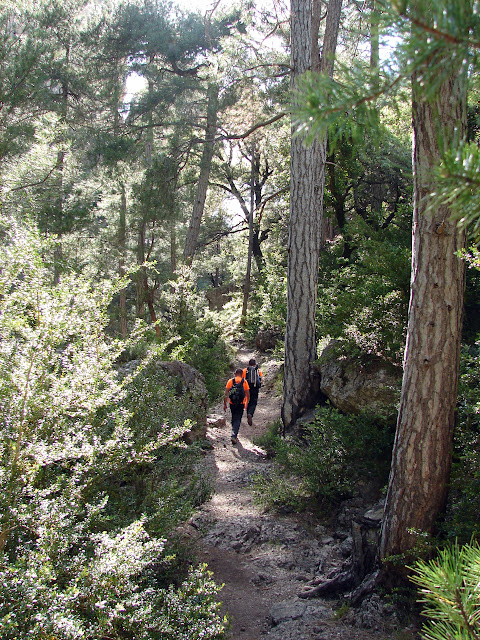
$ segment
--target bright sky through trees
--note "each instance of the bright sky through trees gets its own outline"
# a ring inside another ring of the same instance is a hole
[[[198,12],[203,15],[208,11],[215,9],[226,9],[231,3],[227,0],[174,0],[174,4],[176,5],[185,11]],[[133,95],[146,87],[145,81],[142,77],[135,73],[131,73],[126,80],[126,91],[125,102],[128,104],[131,100]]]

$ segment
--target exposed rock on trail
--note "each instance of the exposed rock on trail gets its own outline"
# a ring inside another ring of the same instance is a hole
[[[199,561],[207,563],[217,583],[225,585],[220,594],[224,611],[231,619],[231,637],[235,640],[382,640],[388,637],[382,632],[380,617],[372,615],[372,629],[357,628],[334,618],[338,602],[322,598],[300,597],[320,575],[326,576],[340,569],[352,550],[352,539],[348,530],[331,532],[309,515],[281,515],[268,513],[254,503],[251,482],[254,475],[268,472],[272,464],[263,451],[252,443],[252,438],[264,432],[269,424],[279,417],[281,400],[276,394],[267,372],[276,367],[265,363],[260,363],[266,377],[265,384],[262,388],[252,427],[248,425],[244,414],[237,445],[230,443],[230,413],[226,413],[226,420],[210,419],[207,436],[213,447],[205,454],[204,463],[214,483],[214,495],[189,522],[195,531]],[[238,364],[245,366],[252,354],[248,351],[239,351]],[[213,413],[223,416],[223,402],[213,409]]]

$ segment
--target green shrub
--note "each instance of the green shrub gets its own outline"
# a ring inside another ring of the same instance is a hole
[[[198,322],[195,333],[184,337],[183,341],[171,351],[171,356],[193,366],[204,376],[210,402],[214,401],[222,394],[224,387],[224,374],[228,367],[229,361],[226,345],[222,338],[220,329],[213,324],[212,320],[207,319]]]
[[[301,434],[284,438],[277,432],[269,435],[266,443],[274,453],[276,462],[289,475],[295,475],[301,482],[301,490],[299,495],[313,496],[321,504],[331,503],[350,493],[355,482],[360,478],[368,477],[378,479],[382,484],[387,480],[395,427],[395,413],[384,415],[377,415],[367,412],[357,415],[344,415],[330,407],[317,408],[314,421],[302,427]],[[281,503],[278,496],[275,503]]]
[[[472,345],[462,347],[459,396],[457,406],[457,418],[454,439],[454,449],[448,501],[446,515],[442,524],[444,535],[452,540],[457,539],[463,543],[468,542],[474,534],[478,533],[478,524],[480,520],[480,341]]]
[[[342,248],[342,242],[333,243],[328,251],[322,252],[320,261],[317,316],[317,335],[345,340],[357,350],[366,353],[374,353],[401,364],[404,346],[409,295],[410,263],[410,235],[400,230],[374,232],[372,228],[361,220],[349,224],[349,233],[356,249],[349,261],[339,255]]]
[[[132,430],[137,448],[143,448],[148,444],[157,442],[161,444],[178,439],[189,428],[192,423],[203,423],[205,416],[205,409],[201,406],[195,406],[188,395],[184,394],[178,379],[157,366],[155,352],[153,352],[151,359],[144,364],[125,388],[125,395],[122,406],[129,415],[128,426]]]
[[[200,456],[199,449],[191,446],[168,444],[154,450],[152,462],[141,462],[119,463],[115,467],[105,468],[102,473],[90,479],[84,495],[90,499],[98,495],[108,495],[108,501],[96,519],[95,525],[97,529],[110,530],[125,526],[137,517],[140,512],[145,518],[145,527],[149,534],[159,537],[166,537],[177,526],[188,519],[196,508],[211,496],[212,486],[208,477],[199,473],[197,469]]]
[[[57,640],[77,640],[81,638],[133,638],[140,640],[163,640],[192,639],[221,640],[225,638],[226,620],[219,613],[220,604],[215,600],[219,590],[204,567],[192,568],[180,587],[158,588],[152,567],[163,560],[162,541],[149,539],[139,522],[115,535],[99,535],[90,557],[84,557],[85,550],[77,547],[70,571],[59,574],[57,567],[47,555],[30,551],[28,556],[19,556],[15,564],[0,562],[0,629],[2,640],[44,640],[50,638]]]
[[[273,456],[277,447],[281,440],[281,435],[283,431],[283,424],[280,418],[270,424],[262,435],[253,437],[254,444],[261,447],[266,450],[268,456]]]
[[[135,396],[126,394],[129,378],[120,381],[114,366],[125,346],[107,336],[109,299],[126,283],[103,283],[98,287],[79,275],[64,274],[56,287],[43,260],[49,249],[35,232],[1,218],[2,238],[0,245],[0,389],[0,637],[5,640],[103,638],[143,639],[202,638],[209,640],[224,638],[225,621],[219,616],[215,595],[219,591],[203,568],[193,569],[173,587],[162,584],[172,560],[167,557],[165,536],[209,492],[203,479],[194,477],[192,450],[173,444],[175,434],[150,423],[154,414],[146,410],[142,425],[133,422]],[[162,398],[165,415],[172,409],[166,393]],[[181,412],[173,415],[173,422],[183,425]],[[157,435],[150,441],[141,431]],[[146,403],[159,397],[145,395]]]
[[[254,498],[257,503],[275,511],[279,513],[299,513],[306,510],[310,506],[314,506],[311,493],[307,485],[298,475],[290,473],[283,468],[276,466],[265,473],[259,473],[252,476],[252,482]]]
[[[164,341],[159,350],[167,359],[176,359],[192,366],[200,372],[204,377],[210,401],[216,400],[223,390],[223,378],[229,363],[227,347],[223,338],[221,330],[206,313],[205,302],[195,291],[190,270],[182,271],[176,281],[169,282],[163,294],[163,303],[167,310],[162,325]]]
[[[271,256],[265,263],[260,280],[250,294],[248,314],[245,329],[245,337],[253,344],[259,329],[272,329],[283,335],[285,331],[287,312],[287,284],[286,269],[275,262],[271,262]],[[278,255],[273,258],[279,259]]]

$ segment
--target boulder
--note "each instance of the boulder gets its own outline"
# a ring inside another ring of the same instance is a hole
[[[274,350],[279,340],[284,339],[284,334],[280,330],[276,329],[263,329],[259,330],[255,340],[255,346],[257,350],[264,353],[265,352]]]
[[[208,290],[205,295],[208,301],[210,310],[221,310],[226,303],[232,299],[232,294],[235,290],[236,286],[232,284],[217,287]]]
[[[186,408],[185,417],[193,421],[193,427],[185,433],[184,440],[189,444],[196,440],[202,439],[206,436],[207,424],[208,397],[203,375],[198,371],[189,365],[179,361],[163,361],[152,359],[141,373],[142,376],[149,376],[154,374],[156,369],[168,374],[175,382],[174,390],[175,398]],[[123,378],[128,375],[133,375],[140,364],[140,360],[133,360],[119,367],[119,376]]]
[[[205,438],[207,430],[207,423],[208,397],[203,375],[198,371],[189,365],[179,361],[160,361],[155,363],[158,368],[166,372],[177,380],[176,389],[176,396],[184,402],[191,406],[195,423],[193,427],[185,433],[184,438],[188,445],[197,440]]]
[[[207,426],[210,428],[222,428],[226,426],[226,420],[225,416],[216,414],[212,414],[212,415],[207,416]]]
[[[197,370],[191,366],[183,362],[174,360],[175,361],[159,361],[155,363],[156,367],[166,372],[171,376],[178,380],[176,387],[176,394],[179,396],[185,395],[192,404],[205,412],[201,422],[205,422],[206,415],[208,404],[207,390],[205,384],[203,375]]]
[[[398,401],[403,372],[401,367],[398,367],[376,355],[366,354],[361,358],[355,358],[339,353],[339,342],[331,341],[325,348],[320,357],[317,366],[320,373],[320,388],[334,406],[341,411],[347,413],[358,413],[364,409],[390,405]]]

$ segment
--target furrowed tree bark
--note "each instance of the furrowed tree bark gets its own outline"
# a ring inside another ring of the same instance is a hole
[[[428,207],[429,197],[433,190],[432,169],[442,158],[442,151],[464,135],[466,120],[466,80],[464,71],[455,68],[431,101],[425,99],[424,79],[413,77],[414,183],[413,256],[408,328],[401,399],[380,546],[380,558],[384,560],[393,555],[406,553],[415,543],[414,530],[430,533],[434,532],[437,517],[445,505],[450,470],[457,389],[464,295],[465,267],[455,253],[464,246],[464,235],[451,219],[448,206]]]
[[[218,94],[219,90],[217,84],[210,84],[208,88],[207,122],[205,133],[205,142],[203,148],[200,167],[200,171],[191,218],[185,242],[184,253],[184,262],[191,265],[196,250],[199,233],[204,210],[213,157],[217,127],[218,107]]]
[[[322,242],[322,220],[326,151],[326,140],[316,141],[310,147],[306,147],[301,137],[292,129],[291,157],[290,206],[287,278],[287,318],[285,340],[285,364],[282,415],[284,429],[289,429],[304,411],[315,404],[316,390],[311,365],[317,356],[315,322],[319,253]],[[310,69],[332,73],[341,9],[341,0],[329,0],[322,58],[320,64],[318,50],[319,0],[291,0],[291,44],[292,92],[295,88],[298,77]]]

